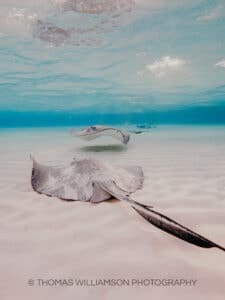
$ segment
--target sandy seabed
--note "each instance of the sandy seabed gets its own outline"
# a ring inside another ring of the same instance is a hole
[[[30,186],[31,164],[28,154],[32,153],[38,161],[47,164],[56,164],[69,163],[74,156],[79,154],[96,157],[120,165],[139,165],[143,167],[145,178],[143,189],[133,195],[134,199],[153,206],[160,211],[217,243],[225,246],[225,127],[160,127],[138,135],[132,135],[130,144],[126,147],[121,146],[111,139],[100,139],[87,144],[70,136],[68,128],[52,129],[5,129],[0,131],[0,294],[0,300],[37,299],[97,300],[170,299],[224,299],[225,291],[225,253],[216,248],[204,249],[191,245],[165,233],[150,225],[126,204],[116,200],[112,200],[98,204],[75,202],[66,202],[35,193]],[[175,284],[175,280],[189,280],[187,284]],[[132,280],[139,280],[139,284],[132,284]],[[83,286],[78,284],[78,280],[83,280]],[[190,280],[194,280],[196,284],[190,284]]]

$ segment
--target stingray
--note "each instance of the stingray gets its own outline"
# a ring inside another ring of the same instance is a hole
[[[77,13],[90,14],[98,15],[103,14],[109,14],[123,12],[127,12],[131,11],[133,6],[135,5],[135,1],[133,0],[102,0],[98,1],[90,0],[67,0],[63,3],[62,4],[62,8],[66,11],[73,11]]]
[[[54,25],[48,22],[40,20],[38,20],[34,23],[33,30],[33,36],[34,38],[38,38],[43,41],[48,42],[56,46],[58,46],[62,45],[71,38],[71,35],[72,31],[70,30],[66,30],[57,26]]]
[[[113,198],[129,203],[134,210],[147,221],[156,227],[178,238],[195,245],[205,248],[217,247],[225,252],[225,248],[213,242],[157,211],[151,206],[145,205],[136,201],[131,198],[132,193],[142,188],[144,177],[143,172],[141,167],[135,166],[124,167],[116,166],[91,158],[74,158],[72,162],[66,166],[47,166],[40,164],[32,157],[33,164],[31,180],[31,185],[36,192],[68,201],[80,201],[98,203]]]
[[[78,132],[74,129],[71,129],[71,133],[73,136],[81,138],[81,139],[89,141],[97,138],[103,136],[110,136],[120,141],[124,144],[126,144],[128,143],[130,139],[130,135],[121,130],[116,128],[103,126],[99,125],[95,125],[97,126],[93,126],[87,127]]]

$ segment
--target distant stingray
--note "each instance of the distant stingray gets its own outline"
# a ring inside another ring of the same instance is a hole
[[[224,251],[224,248],[187,228],[164,215],[152,209],[152,207],[139,203],[131,199],[131,194],[142,187],[144,177],[141,167],[116,167],[92,158],[82,158],[74,159],[71,164],[65,167],[55,167],[40,165],[32,156],[33,164],[31,183],[34,190],[45,195],[52,196],[65,200],[76,200],[97,203],[109,199],[113,197],[120,200],[128,202],[137,213],[150,223],[164,231],[183,240],[200,247],[209,248],[216,247]]]
[[[130,13],[135,5],[135,1],[131,0],[65,0],[63,1],[54,1],[53,10],[45,19],[35,19],[33,23],[32,30],[33,37],[57,47],[66,45],[89,47],[87,46],[98,47],[102,44],[102,40],[105,34],[114,30],[122,23],[123,16]],[[64,24],[70,24],[70,27],[57,25],[61,23],[60,20],[63,16]]]
[[[48,22],[40,20],[38,20],[34,23],[33,28],[33,37],[35,38],[39,38],[40,40],[49,42],[54,45],[57,46],[63,45],[63,44],[71,38],[71,30],[66,30],[57,26],[54,25]]]
[[[110,136],[120,141],[124,144],[126,144],[128,143],[130,139],[130,135],[121,130],[116,128],[103,126],[99,125],[95,125],[97,126],[93,126],[87,127],[85,128],[80,131],[76,131],[75,129],[71,129],[71,133],[72,135],[80,138],[87,141],[95,139],[102,136]]]
[[[135,0],[94,0],[66,0],[62,5],[65,11],[73,11],[78,13],[91,14],[95,14],[97,15],[105,13],[113,13],[117,12],[117,13],[125,11],[130,12],[135,4]]]

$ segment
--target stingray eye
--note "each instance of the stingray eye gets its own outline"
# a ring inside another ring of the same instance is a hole
[[[96,127],[95,126],[91,126],[92,131],[93,130],[96,130]]]

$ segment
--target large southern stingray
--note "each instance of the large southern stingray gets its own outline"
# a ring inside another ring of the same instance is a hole
[[[131,194],[142,187],[144,176],[141,168],[136,166],[124,167],[116,167],[92,158],[76,158],[67,166],[60,167],[47,166],[40,164],[32,157],[33,162],[33,166],[31,179],[31,183],[34,190],[45,195],[52,196],[65,200],[70,200],[89,201],[95,203],[109,199],[113,197],[120,200],[128,202],[137,213],[150,223],[164,231],[185,241],[200,247],[207,248],[217,247],[225,252],[225,248],[211,241],[180,224],[168,217],[158,212],[151,207],[140,203],[131,199]]]
[[[71,134],[76,137],[78,137],[84,140],[88,140],[87,141],[95,139],[102,136],[110,136],[120,141],[124,144],[126,144],[129,142],[130,136],[129,134],[119,129],[111,127],[108,127],[100,125],[95,125],[97,126],[92,126],[81,129],[83,130],[77,131],[74,129],[71,130]]]

